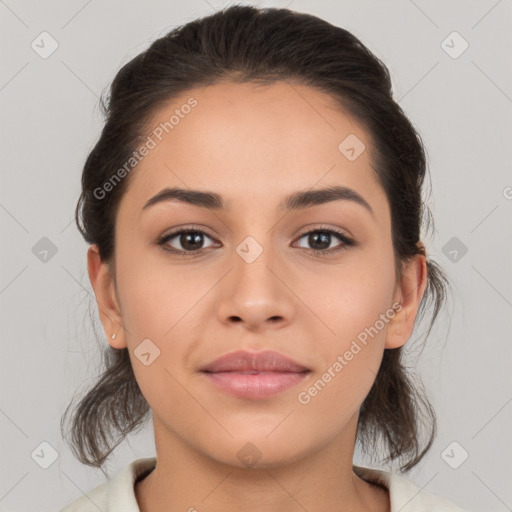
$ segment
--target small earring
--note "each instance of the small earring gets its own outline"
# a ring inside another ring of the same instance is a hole
[[[117,335],[117,333],[115,333],[111,335],[111,339],[115,339]]]

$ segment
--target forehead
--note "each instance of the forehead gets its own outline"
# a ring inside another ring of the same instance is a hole
[[[372,146],[369,134],[328,95],[310,87],[286,81],[281,81],[268,85],[224,82],[202,88],[191,89],[159,108],[150,121],[147,135],[153,139],[155,145],[136,167],[126,194],[140,211],[147,199],[165,187],[178,186],[182,188],[214,190],[225,196],[228,206],[262,198],[267,203],[281,203],[282,197],[299,190],[318,188],[339,184],[356,190],[378,209],[384,205],[385,198],[371,166],[370,150]],[[360,153],[355,159],[346,157],[347,146],[352,146]]]

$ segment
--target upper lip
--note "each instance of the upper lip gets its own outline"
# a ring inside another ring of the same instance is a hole
[[[301,372],[310,370],[291,359],[277,352],[268,350],[260,352],[252,352],[240,350],[223,355],[200,369],[204,372],[240,372],[245,371],[266,372]]]

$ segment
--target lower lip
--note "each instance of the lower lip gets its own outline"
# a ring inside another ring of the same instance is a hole
[[[208,379],[221,390],[237,397],[249,399],[257,399],[272,396],[284,391],[296,385],[302,381],[309,372],[263,372],[255,374],[248,374],[233,372],[220,372],[216,373],[202,372]]]

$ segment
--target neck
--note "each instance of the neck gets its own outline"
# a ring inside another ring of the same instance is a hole
[[[243,468],[223,463],[206,456],[175,437],[158,435],[163,430],[155,428],[155,438],[158,456],[156,469],[134,486],[140,512],[151,512],[164,509],[169,512],[188,511],[193,512],[207,509],[211,512],[225,512],[229,510],[257,510],[261,512],[294,512],[298,510],[331,510],[357,512],[386,512],[390,511],[388,491],[365,481],[356,475],[352,470],[353,448],[346,449],[345,439],[356,439],[351,431],[337,438],[319,450],[288,464],[269,463],[264,467]]]

